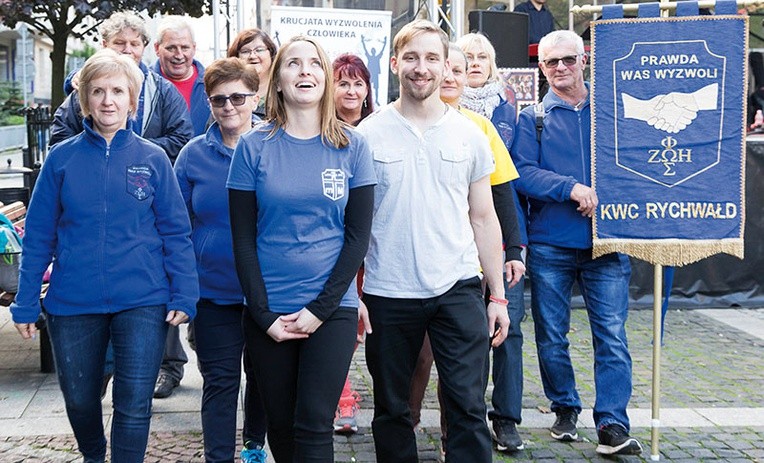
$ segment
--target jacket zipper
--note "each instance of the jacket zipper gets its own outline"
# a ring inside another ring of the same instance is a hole
[[[101,268],[105,269],[104,264],[106,260],[105,252],[106,244],[106,231],[108,219],[108,196],[109,174],[110,144],[107,144],[105,155],[104,190],[103,217],[101,248]],[[107,308],[111,306],[110,296],[106,282],[105,272],[101,272],[103,293]]]

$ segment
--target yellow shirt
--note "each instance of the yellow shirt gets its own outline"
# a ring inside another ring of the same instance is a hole
[[[505,145],[492,122],[488,119],[481,115],[468,109],[460,107],[459,111],[475,123],[488,138],[491,150],[494,158],[495,168],[494,172],[490,176],[490,185],[495,186],[519,178],[519,175],[513,163],[509,153]]]

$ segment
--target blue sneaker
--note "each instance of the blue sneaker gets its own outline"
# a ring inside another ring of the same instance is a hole
[[[242,449],[240,457],[242,463],[267,463],[267,454],[260,445],[249,444],[251,442],[247,442]],[[253,448],[249,448],[250,445],[253,445]]]

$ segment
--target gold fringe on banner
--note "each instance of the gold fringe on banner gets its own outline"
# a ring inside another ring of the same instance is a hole
[[[696,240],[674,239],[650,240],[620,239],[593,239],[593,259],[614,252],[619,252],[650,263],[654,265],[673,266],[681,266],[693,263],[710,256],[720,253],[725,253],[743,259],[744,255],[744,243],[742,238],[733,238],[717,240]]]

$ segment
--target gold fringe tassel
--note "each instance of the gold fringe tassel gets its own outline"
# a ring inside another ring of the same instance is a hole
[[[684,240],[676,239],[654,240],[601,239],[595,239],[593,245],[593,257],[596,258],[614,252],[620,252],[655,265],[672,266],[681,266],[693,263],[710,256],[721,253],[729,254],[744,259],[744,243],[742,237],[734,239],[712,240]]]

